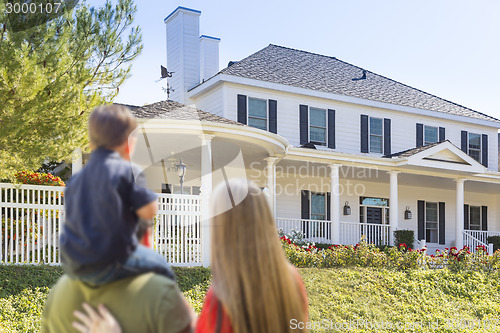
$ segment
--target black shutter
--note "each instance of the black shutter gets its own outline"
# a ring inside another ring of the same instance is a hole
[[[423,140],[423,124],[416,123],[416,147],[422,147],[424,143]]]
[[[470,228],[470,224],[469,209],[469,205],[465,204],[464,207],[464,230],[469,230]]]
[[[369,140],[368,125],[368,121],[369,119],[367,115],[361,115],[361,153],[368,153],[369,151],[368,138]]]
[[[271,100],[271,98],[268,102],[269,106],[269,132],[277,134],[277,101],[275,100]]]
[[[461,131],[461,150],[468,154],[468,132],[466,131]]]
[[[384,155],[390,155],[391,153],[391,119],[384,118]]]
[[[300,143],[301,145],[305,144],[309,142],[308,135],[309,120],[308,119],[308,106],[306,105],[301,105],[299,106],[300,114],[299,120],[300,124]]]
[[[487,206],[482,206],[482,213],[481,215],[482,219],[481,223],[482,225],[482,229],[483,231],[487,231],[488,229],[488,218],[487,214],[488,208]]]
[[[418,231],[418,240],[423,240],[426,238],[425,235],[425,202],[423,201],[418,201],[417,207]]]
[[[446,140],[446,131],[444,127],[439,127],[439,142],[442,142]]]
[[[238,93],[237,98],[237,118],[238,122],[243,124],[247,124],[247,96],[245,95],[239,95]]]
[[[484,134],[482,136],[482,148],[481,146],[482,152],[482,162],[483,166],[488,167],[488,135]]]
[[[327,205],[327,220],[330,221],[331,219],[331,193],[329,192],[328,191],[326,195]],[[331,228],[329,223],[323,223],[323,226],[328,229],[326,231],[324,234],[324,236],[325,234],[327,239],[331,239]]]
[[[305,190],[301,190],[301,218],[306,220],[310,219],[310,201],[309,203],[310,198],[309,191]],[[305,236],[308,237],[308,230],[309,230],[308,226],[308,222],[304,221],[302,223],[302,231]]]
[[[444,243],[445,245],[445,203],[443,202],[439,202],[439,244],[443,245]]]
[[[327,146],[330,148],[334,149],[336,148],[335,135],[335,122],[336,124],[335,117],[335,110],[332,109],[328,109],[328,131]]]

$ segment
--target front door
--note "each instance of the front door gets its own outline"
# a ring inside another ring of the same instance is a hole
[[[382,208],[374,207],[366,207],[366,215],[367,213],[366,219],[366,223],[378,224],[382,224]]]

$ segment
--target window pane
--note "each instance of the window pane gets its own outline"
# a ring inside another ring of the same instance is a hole
[[[389,201],[390,200],[381,198],[365,197],[361,197],[360,203],[361,205],[378,206],[385,207],[389,206]]]
[[[324,127],[326,128],[326,110],[324,109],[312,108],[311,106],[310,111],[310,124],[311,126]]]
[[[326,214],[325,196],[324,194],[316,193],[311,193],[311,219],[325,219],[324,217]]]
[[[375,136],[371,135],[370,138],[370,152],[378,153],[382,153],[383,152],[382,147],[382,141],[383,141],[381,136]]]
[[[479,134],[469,133],[469,149],[481,149],[481,137]]]
[[[430,144],[438,142],[438,128],[436,127],[429,126],[425,126],[425,145]]]
[[[249,98],[248,103],[249,110],[248,111],[249,116],[254,117],[264,118],[267,119],[267,108],[266,104],[267,104],[266,100],[251,98]]]
[[[437,203],[426,203],[426,220],[428,223],[429,225],[429,222],[436,222],[437,224],[438,218],[438,214]]]
[[[315,142],[325,143],[326,141],[326,129],[322,128],[314,127],[310,127],[310,141]]]
[[[476,161],[480,162],[481,153],[480,150],[469,150],[469,156],[476,160]]]
[[[479,206],[470,206],[470,230],[480,230],[481,228],[481,221],[480,223],[481,215],[481,210]]]
[[[248,121],[248,125],[254,127],[264,130],[267,130],[267,120],[254,118],[249,117]]]
[[[370,118],[370,134],[378,135],[382,135],[383,130],[383,126],[382,119],[378,118]]]

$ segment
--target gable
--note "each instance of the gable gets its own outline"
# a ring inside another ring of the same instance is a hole
[[[442,162],[455,163],[467,165],[471,165],[468,162],[450,150],[449,149],[445,149],[443,150],[425,157],[423,159],[427,160],[438,161]]]
[[[449,141],[446,141],[414,150],[414,153],[408,151],[401,155],[403,160],[399,165],[406,165],[413,168],[428,168],[443,169],[453,173],[470,174],[484,173],[487,169],[478,162],[454,145]]]

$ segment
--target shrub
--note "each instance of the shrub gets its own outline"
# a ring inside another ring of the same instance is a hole
[[[322,250],[312,245],[302,246],[295,244],[285,236],[281,237],[284,251],[289,261],[295,266],[301,268],[361,267],[387,268],[399,271],[403,271],[420,268],[429,269],[447,268],[452,271],[459,271],[466,270],[487,272],[500,270],[500,250],[489,256],[485,247],[478,246],[474,254],[466,247],[460,250],[453,248],[427,255],[425,248],[421,250],[414,250],[409,248],[404,244],[398,247],[388,247],[382,250],[372,244],[368,244],[363,240],[354,246],[334,245]]]
[[[495,252],[500,249],[500,236],[491,236],[487,238],[487,242],[490,243],[494,244],[493,245],[494,252]]]
[[[414,231],[412,230],[398,230],[394,231],[395,246],[399,246],[401,244],[406,244],[407,248],[414,249]]]
[[[15,181],[24,184],[38,185],[59,186],[65,186],[65,184],[60,177],[54,176],[49,173],[44,173],[25,171],[21,171],[14,174]]]

